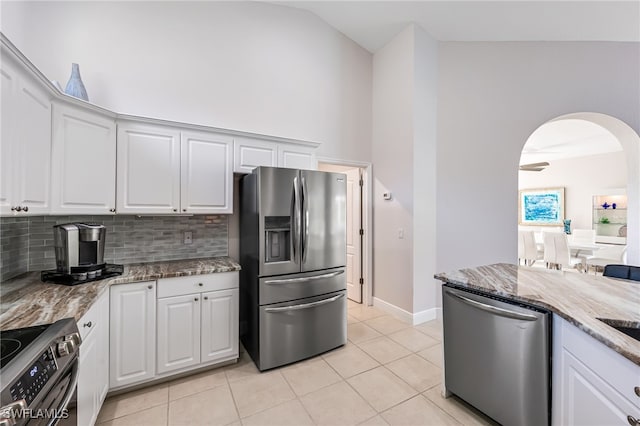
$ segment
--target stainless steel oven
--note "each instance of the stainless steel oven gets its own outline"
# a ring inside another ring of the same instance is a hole
[[[11,330],[0,331],[1,356],[0,379],[1,386],[0,397],[0,426],[25,425],[33,426],[54,425],[68,416],[67,408],[75,393],[78,379],[79,348],[81,341],[75,320],[71,317],[51,324]]]

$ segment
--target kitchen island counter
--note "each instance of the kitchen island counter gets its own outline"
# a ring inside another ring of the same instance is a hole
[[[0,330],[19,328],[52,323],[63,318],[74,317],[77,321],[85,314],[102,293],[112,285],[157,280],[155,279],[236,271],[240,270],[240,264],[228,257],[207,258],[145,263],[125,265],[123,275],[74,286],[46,283],[40,281],[40,272],[30,272],[4,282],[0,286]]]
[[[496,295],[546,308],[558,315],[638,365],[640,365],[640,342],[602,322],[598,318],[619,320],[621,325],[632,327],[640,327],[640,283],[598,276],[570,272],[536,269],[509,264],[495,264],[436,274],[435,278],[454,285]]]

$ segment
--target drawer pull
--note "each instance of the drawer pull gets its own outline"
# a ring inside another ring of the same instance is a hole
[[[637,387],[634,387],[634,391],[637,396],[640,397],[640,388],[639,386],[635,386]]]
[[[199,282],[201,283],[197,283],[199,284],[197,285],[202,287],[203,285],[203,283]]]
[[[196,301],[200,300],[196,297],[195,299],[194,297],[194,301],[198,302]]]
[[[90,321],[88,322],[83,324],[83,327],[88,327],[89,329],[92,325],[92,322]]]
[[[208,297],[206,296],[205,295],[204,300],[208,300]]]
[[[148,285],[147,289],[148,288],[149,289],[153,289],[153,286],[152,285]]]
[[[640,426],[640,422],[632,416],[630,415],[628,415],[627,418],[628,423],[632,426]]]

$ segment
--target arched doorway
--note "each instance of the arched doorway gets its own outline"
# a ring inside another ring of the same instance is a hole
[[[559,128],[563,125],[571,122],[584,125],[575,128],[588,129],[601,135],[602,144],[610,144],[610,152],[616,151],[615,145],[622,149],[617,160],[626,163],[626,183],[627,207],[627,263],[636,265],[640,264],[640,137],[630,126],[618,119],[601,113],[575,113],[563,115],[549,121],[540,126],[531,136],[546,126]],[[543,164],[548,162],[539,157],[537,162],[532,160],[536,156],[531,156],[531,150],[527,151],[527,144],[524,145],[522,156],[530,155],[527,159],[519,164],[521,164],[543,163],[537,167],[547,167]],[[593,175],[600,175],[607,171],[594,167]],[[585,144],[586,152],[594,148],[597,152],[598,146],[589,147]],[[594,188],[595,192],[602,188]],[[607,152],[607,148],[600,147]],[[536,169],[536,164],[532,166]]]

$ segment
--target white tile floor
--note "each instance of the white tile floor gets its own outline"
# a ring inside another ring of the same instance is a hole
[[[98,419],[99,425],[293,425],[486,425],[492,422],[456,398],[444,399],[441,395],[442,366],[441,322],[433,321],[413,327],[376,309],[349,302],[348,317],[348,343],[343,347],[305,361],[263,373],[259,373],[249,356],[243,352],[238,363],[106,399]]]

